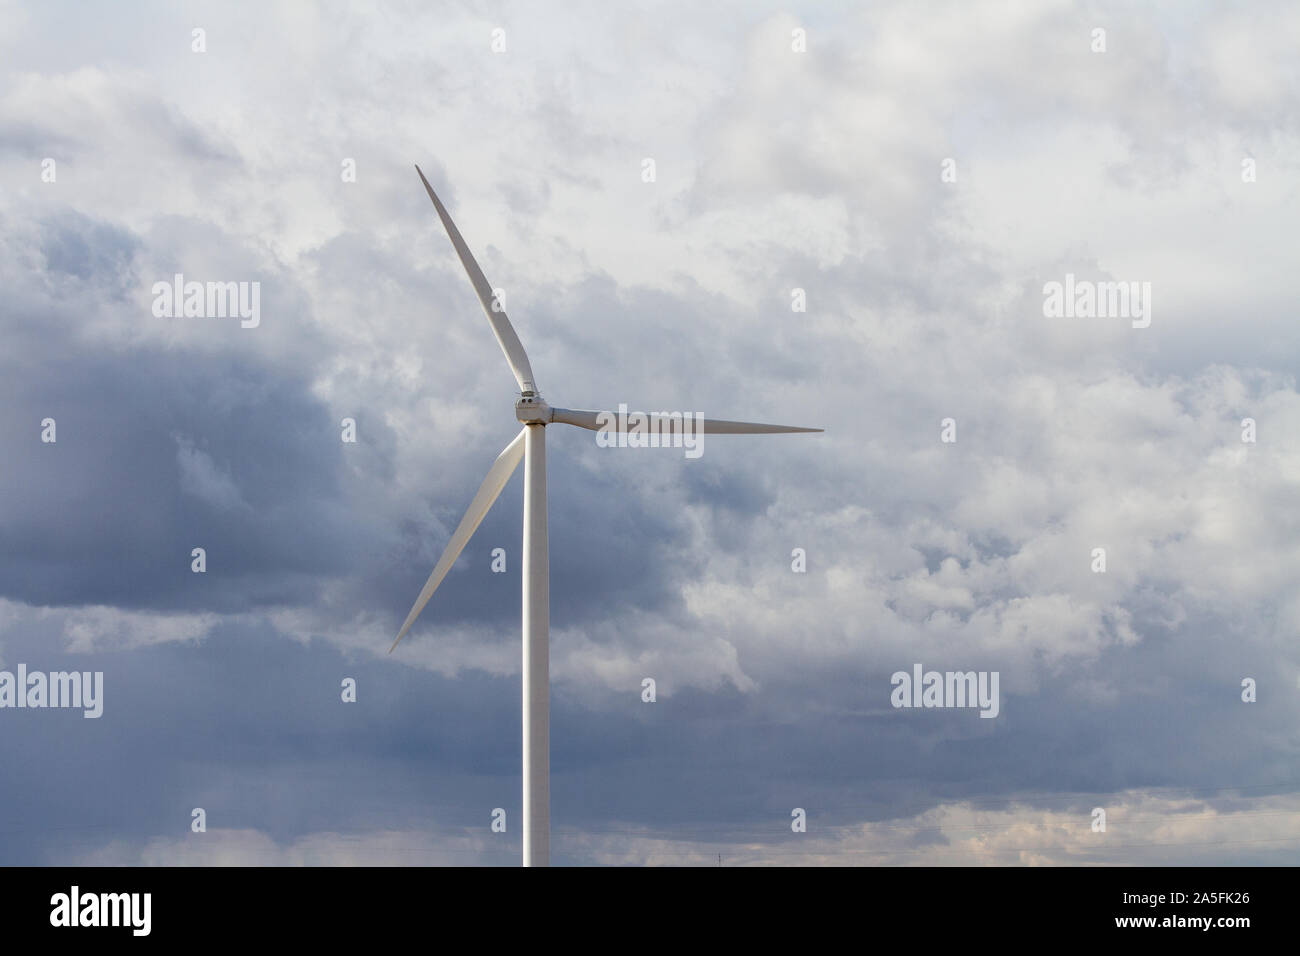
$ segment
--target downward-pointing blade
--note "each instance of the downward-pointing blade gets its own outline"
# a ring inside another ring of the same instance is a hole
[[[764,434],[820,432],[824,429],[711,419],[697,419],[689,417],[694,433],[715,434]],[[619,432],[628,431],[629,416],[620,416],[613,412],[552,408],[552,422],[568,424],[595,431],[604,430]],[[681,416],[664,413],[648,413],[645,429],[662,432],[670,427],[680,431],[684,426]]]
[[[456,226],[417,164],[417,172],[471,281],[503,352],[522,391],[536,391],[533,375],[527,355],[503,308],[494,303],[493,290]]]
[[[526,427],[500,454],[488,473],[414,604],[389,652],[391,653],[406,634],[450,569],[486,515],[525,454]]]

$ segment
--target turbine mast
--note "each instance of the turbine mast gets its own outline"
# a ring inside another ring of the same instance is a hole
[[[545,425],[537,421],[525,424],[522,592],[522,788],[523,823],[522,854],[524,866],[549,866],[549,581]]]

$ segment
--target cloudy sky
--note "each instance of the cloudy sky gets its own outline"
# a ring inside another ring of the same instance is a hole
[[[1117,3],[570,4],[0,3],[0,669],[103,671],[104,712],[0,708],[0,863],[518,863],[520,845],[519,472],[398,652],[387,647],[492,460],[517,432],[514,382],[412,166],[420,162],[506,302],[547,400],[567,407],[665,409],[821,427],[825,435],[710,438],[698,460],[674,450],[598,448],[592,432],[550,428],[553,862],[562,864],[1287,863],[1300,859],[1300,411],[1295,222],[1300,211],[1300,10],[1292,3]],[[892,673],[925,669],[999,672],[1000,712],[892,707]],[[155,316],[151,287],[179,273],[193,281],[260,282],[260,320]],[[1046,317],[1044,284],[1078,281],[1150,283],[1150,325],[1115,316]]]

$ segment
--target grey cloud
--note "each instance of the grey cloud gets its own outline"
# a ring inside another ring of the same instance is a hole
[[[251,7],[214,11],[205,61],[129,12],[104,28],[105,47],[135,55],[129,74],[37,10],[3,48],[28,75],[0,91],[1,168],[14,184],[0,207],[3,350],[0,354],[0,649],[5,664],[103,666],[110,695],[100,723],[31,713],[0,739],[0,760],[37,771],[0,782],[0,804],[21,829],[5,841],[4,862],[203,860],[187,837],[189,807],[204,805],[230,859],[317,862],[370,851],[397,862],[404,833],[417,860],[515,863],[518,838],[485,835],[490,808],[518,809],[519,479],[506,492],[398,655],[386,646],[491,461],[515,432],[510,376],[409,165],[420,160],[498,286],[550,400],[581,408],[616,404],[826,426],[826,435],[711,441],[698,462],[672,452],[602,449],[577,431],[550,434],[554,803],[557,862],[759,861],[1148,862],[1153,851],[1087,848],[1071,835],[1099,802],[1129,816],[1127,843],[1175,843],[1179,860],[1277,862],[1293,839],[1295,683],[1295,383],[1293,194],[1281,185],[1297,132],[1286,45],[1300,19],[1281,6],[1265,14],[1102,8],[1111,46],[1103,58],[1086,50],[1093,14],[1078,5],[973,8],[929,18],[900,3],[864,11],[687,10],[623,21],[502,7],[512,52],[495,55],[475,18],[380,7],[336,22],[310,9],[281,10],[259,34],[232,42]],[[1154,280],[1158,312],[1150,329],[1043,318],[1041,284],[1065,273]],[[265,318],[257,331],[149,317],[148,286],[181,270],[189,277],[262,280]],[[1001,714],[892,709],[888,675],[914,663],[1001,671]],[[79,150],[56,186],[36,178],[42,141]],[[963,829],[968,811],[991,814],[985,849]],[[810,809],[809,842],[789,842],[792,806]],[[1260,182],[1238,186],[1242,151],[1261,158]],[[793,61],[788,29],[807,23],[810,52]],[[341,676],[359,678],[359,703],[338,701]],[[641,157],[659,158],[659,183],[640,182]],[[940,183],[939,161],[957,157],[959,183]],[[190,574],[193,546],[208,548],[208,574]],[[1243,446],[1238,422],[1257,418],[1260,441]],[[43,417],[58,419],[58,444],[38,441]],[[1243,676],[1260,680],[1258,703],[1239,700]],[[659,680],[659,702],[639,701],[643,676]],[[357,419],[358,444],[339,442],[342,417]],[[958,419],[957,444],[937,440],[945,416]],[[790,311],[791,287],[808,289],[808,312]],[[507,574],[487,568],[494,546],[508,550]],[[790,572],[793,547],[808,550],[808,574]],[[1097,545],[1110,552],[1105,576],[1088,568]],[[356,184],[338,177],[345,156],[359,158]]]

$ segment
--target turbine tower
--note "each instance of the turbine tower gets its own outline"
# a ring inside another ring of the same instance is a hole
[[[417,164],[416,169],[480,301],[520,389],[514,412],[524,428],[496,459],[407,616],[389,652],[397,647],[455,562],[522,459],[525,463],[522,580],[522,776],[523,796],[522,862],[525,867],[549,865],[549,584],[545,427],[549,424],[567,424],[591,430],[629,430],[628,416],[548,406],[538,391],[528,357],[503,308],[494,299],[493,290],[448,213]],[[696,434],[766,434],[823,431],[819,429],[696,418]],[[654,427],[664,429],[658,415],[649,415]]]

